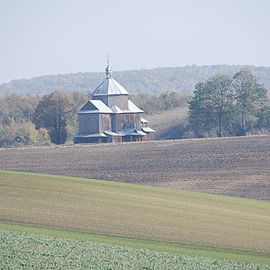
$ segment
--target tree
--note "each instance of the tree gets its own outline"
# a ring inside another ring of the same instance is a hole
[[[31,122],[20,123],[16,123],[14,120],[9,126],[1,126],[0,124],[0,147],[20,146],[21,145],[46,145],[50,143],[49,137],[46,129],[42,129],[36,130],[34,124]]]
[[[270,131],[270,105],[265,105],[258,111],[257,116],[256,114],[258,121],[257,119],[258,128],[262,130]]]
[[[0,97],[0,124],[10,126],[13,121],[17,123],[21,123],[28,122],[32,120],[33,114],[40,98],[27,95],[5,94],[7,95],[5,95]]]
[[[62,91],[56,91],[48,95],[43,96],[43,97],[38,104],[34,114],[33,121],[38,129],[40,128],[44,128],[48,129],[50,138],[53,143],[58,144],[62,144],[66,142],[67,136],[67,126],[69,121],[74,113],[74,106],[71,100],[70,95]]]
[[[233,113],[233,91],[231,82],[230,78],[224,75],[217,75],[204,82],[198,83],[195,87],[194,95],[192,99],[189,103],[189,121],[191,126],[195,132],[197,136],[203,136],[206,134],[210,135],[213,134],[221,137],[230,124]]]
[[[267,99],[266,93],[267,93],[266,89],[260,84],[255,76],[250,70],[246,69],[242,69],[237,73],[233,77],[233,85],[235,93],[236,105],[237,111],[240,117],[241,135],[246,135],[247,127],[247,121],[250,117],[254,117],[256,113],[263,105]]]

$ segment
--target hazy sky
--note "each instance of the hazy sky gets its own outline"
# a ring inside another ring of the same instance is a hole
[[[94,71],[103,71],[106,64],[106,54],[110,54],[111,63],[114,70],[120,70],[174,66],[218,64],[249,64],[259,66],[270,66],[270,0],[106,0],[0,0],[0,83],[15,79],[28,78],[48,74]]]

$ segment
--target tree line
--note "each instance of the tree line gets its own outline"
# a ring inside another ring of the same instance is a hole
[[[187,94],[182,94],[175,92],[168,91],[166,92],[159,94],[161,95],[146,94],[142,94],[130,95],[129,99],[133,102],[141,109],[147,114],[154,114],[163,111],[167,111],[173,109],[177,107],[186,106],[187,102],[191,99],[191,95]]]
[[[144,110],[146,114],[153,114],[162,111],[170,110],[176,107],[188,106],[187,124],[184,125],[183,137],[191,137],[236,136],[270,131],[270,106],[265,87],[261,84],[256,76],[248,69],[242,69],[231,77],[223,74],[216,75],[204,81],[197,83],[192,98],[191,96],[169,91],[158,95],[144,94],[130,95],[130,99],[140,108]],[[0,147],[8,146],[56,144],[61,144],[72,141],[73,136],[77,129],[77,118],[76,113],[85,102],[90,98],[85,93],[60,91],[59,90],[42,96],[8,94],[0,97]]]
[[[47,145],[51,143],[58,144],[63,144],[67,142],[72,142],[73,136],[77,129],[77,117],[76,113],[89,98],[86,94],[78,92],[55,91],[51,93],[41,96],[21,95],[11,94],[0,97],[0,147],[10,146],[31,145]],[[146,113],[151,114],[161,111],[171,109],[184,104],[189,100],[190,96],[182,95],[175,92],[166,92],[158,96],[154,95],[146,94],[131,95],[130,98],[139,108],[143,109]]]
[[[260,83],[255,75],[248,69],[242,69],[231,77],[224,75],[216,75],[203,82],[196,84],[194,93],[192,99],[189,103],[188,122],[188,127],[194,132],[194,136],[198,137],[215,136],[221,137],[226,136],[245,135],[249,132],[254,132],[269,131],[270,127],[270,108],[266,88]]]
[[[0,98],[0,147],[30,145],[47,145],[51,143],[61,144],[72,140],[72,137],[77,128],[76,113],[80,106],[84,103],[87,98],[85,94],[77,92],[68,93],[64,91],[55,91],[51,93],[43,96],[35,96],[27,95],[21,96],[14,94],[5,95]]]
[[[237,65],[215,65],[201,66],[191,65],[193,66],[177,67],[169,67],[150,69],[119,71],[113,71],[113,77],[118,81],[132,94],[146,93],[152,95],[158,95],[167,91],[181,93],[192,94],[195,86],[198,82],[203,81],[216,74],[226,74],[228,77],[240,71],[243,66]],[[31,94],[33,95],[48,94],[59,89],[62,89],[69,92],[78,91],[84,93],[96,87],[104,78],[104,72],[80,72],[78,73],[68,74],[48,75],[37,77],[30,79],[14,80],[0,85],[0,93],[7,93],[13,92],[19,94]],[[260,67],[248,66],[260,80],[264,84],[266,88],[270,90],[270,67]]]

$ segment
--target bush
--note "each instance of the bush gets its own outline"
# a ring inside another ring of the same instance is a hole
[[[42,129],[36,130],[34,124],[30,122],[20,123],[16,123],[14,122],[10,124],[12,125],[6,126],[0,126],[0,147],[22,146],[27,145],[47,145],[51,142],[50,141],[48,133],[46,129]]]

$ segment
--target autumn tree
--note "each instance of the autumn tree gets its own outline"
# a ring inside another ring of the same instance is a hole
[[[62,91],[56,91],[48,95],[43,96],[43,97],[38,104],[34,114],[33,121],[38,129],[40,128],[44,128],[48,129],[49,135],[52,142],[56,144],[62,144],[66,142],[67,136],[67,127],[69,122],[71,118],[75,112],[74,109],[74,105],[70,96],[70,95]]]
[[[7,94],[3,96],[0,96],[0,124],[6,126],[8,126],[12,124],[12,122],[18,123],[22,123],[31,121],[36,107],[38,103],[39,99],[39,97],[37,97],[26,95]]]
[[[9,147],[13,146],[30,145],[46,145],[50,143],[50,140],[46,129],[42,129],[42,128],[37,130],[35,129],[35,125],[31,122],[17,123],[13,121],[10,126],[2,125],[0,123],[0,147]]]

